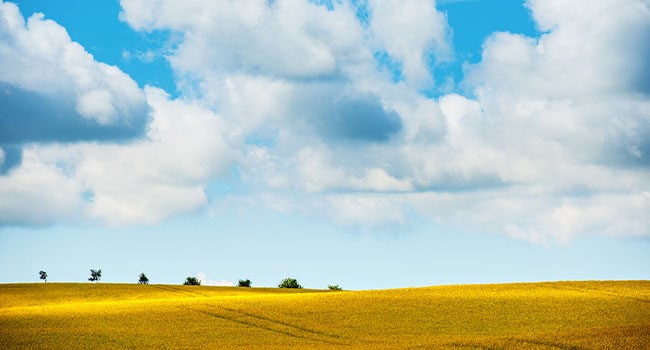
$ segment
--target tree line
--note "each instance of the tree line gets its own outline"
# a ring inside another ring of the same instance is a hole
[[[285,278],[278,284],[278,288],[302,289],[302,287],[295,278]],[[90,269],[90,274],[89,281],[98,283],[101,279],[102,275],[102,269]],[[201,286],[201,280],[195,276],[188,276],[183,283],[183,285],[197,286]],[[252,283],[250,279],[239,279],[237,287],[245,287],[249,288],[252,287]],[[146,285],[149,284],[149,279],[145,273],[141,273],[138,280],[138,284]],[[46,283],[47,281],[48,275],[46,271],[41,270],[38,277]],[[337,285],[328,285],[328,290],[342,290],[342,288]]]

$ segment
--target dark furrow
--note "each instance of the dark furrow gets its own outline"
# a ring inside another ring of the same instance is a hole
[[[340,335],[335,335],[329,334],[315,330],[304,327],[298,326],[281,321],[262,316],[261,316],[238,310],[226,308],[221,308],[221,309],[240,314],[245,315],[249,317],[265,321],[277,324],[291,328],[301,331],[323,336],[337,339],[341,339]]]
[[[335,342],[328,340],[315,338],[277,329],[271,327],[258,324],[252,322],[248,322],[243,320],[232,317],[228,317],[217,313],[203,310],[199,310],[190,308],[185,308],[185,309],[220,319],[240,324],[248,327],[261,329],[295,338],[301,339],[333,345],[347,345],[339,342]]]

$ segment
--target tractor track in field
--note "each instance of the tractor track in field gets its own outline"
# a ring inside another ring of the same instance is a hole
[[[528,339],[512,338],[513,341],[517,343],[530,344],[551,348],[555,349],[568,350],[584,350],[586,349],[573,345],[568,345],[560,343],[540,340]]]
[[[200,304],[206,309],[199,309],[192,307],[183,307],[183,309],[235,323],[249,327],[263,330],[291,337],[332,345],[345,346],[351,344],[338,335],[329,334],[316,330],[263,316],[257,315],[251,313],[233,309],[219,307],[214,305],[206,304]]]
[[[315,335],[333,338],[338,339],[342,338],[338,335],[333,335],[322,332],[304,327],[300,326],[293,325],[285,322],[262,316],[257,315],[239,310],[232,309],[226,308],[221,308],[224,310],[229,311],[233,313],[237,313],[245,316],[257,319],[263,322],[269,322],[277,324],[283,326],[295,329],[299,331],[310,333]]]
[[[464,348],[488,350],[497,350],[519,348],[523,345],[534,346],[540,349],[548,349],[573,350],[585,350],[585,349],[574,345],[570,345],[554,342],[530,339],[514,338],[510,338],[506,339],[502,339],[503,344],[499,346],[491,345],[484,345],[479,343],[467,342],[460,342],[448,343],[447,345],[457,348]]]

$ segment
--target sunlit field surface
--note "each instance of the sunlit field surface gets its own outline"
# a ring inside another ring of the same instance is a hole
[[[331,291],[156,285],[98,284],[0,284],[0,349],[45,348],[207,348],[219,349],[314,348],[530,349],[650,349],[650,281],[619,281],[613,282],[571,282],[489,285],[469,285],[370,291]]]

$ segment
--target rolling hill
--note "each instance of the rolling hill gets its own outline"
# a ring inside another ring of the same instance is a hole
[[[26,284],[0,284],[0,349],[45,348],[199,348],[240,349],[333,348],[510,349],[650,349],[650,281],[587,281],[583,282],[564,282],[445,286],[387,290],[334,292],[318,290],[289,290],[285,289],[155,285],[69,283]]]

